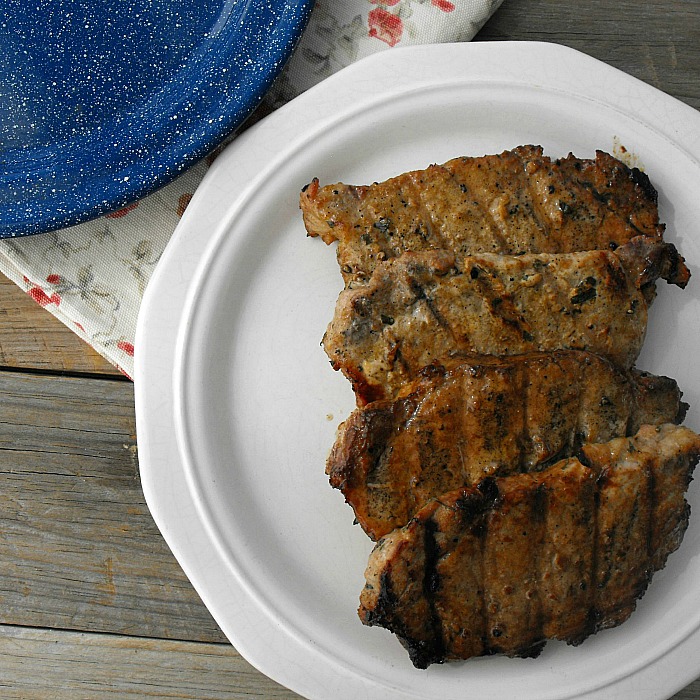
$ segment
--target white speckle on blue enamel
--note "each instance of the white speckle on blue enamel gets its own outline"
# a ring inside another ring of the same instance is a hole
[[[115,0],[108,4],[79,0],[4,0],[0,22],[0,238],[37,233],[71,225],[121,207],[159,187],[211,150],[246,118],[262,98],[293,49],[308,18],[313,0],[128,0]]]

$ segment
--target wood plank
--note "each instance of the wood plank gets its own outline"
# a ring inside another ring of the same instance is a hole
[[[291,700],[300,696],[265,677],[248,664],[230,645],[198,643],[5,626],[0,626],[0,695],[8,700],[46,700],[72,700],[77,697],[104,698],[154,697],[199,700],[250,700],[255,697],[270,700]],[[672,700],[700,700],[700,680],[674,695]],[[28,668],[38,670],[27,674]]]
[[[624,0],[612,3],[593,3],[583,2],[563,3],[558,0],[506,0],[475,39],[480,40],[524,40],[549,41],[566,45],[588,54],[622,70],[680,99],[700,110],[700,81],[697,76],[700,66],[700,3],[662,0],[651,0],[642,3]]]
[[[95,379],[33,375],[0,372],[0,591],[0,623],[203,641],[221,641],[225,639],[165,544],[146,506],[138,478],[132,383]]]
[[[292,697],[249,667],[228,644],[208,644],[225,640],[162,540],[148,512],[138,483],[131,384],[106,380],[0,373],[0,601],[0,623],[0,696],[13,698],[141,696],[205,698]],[[700,700],[700,683],[694,683],[677,700]],[[200,640],[196,644],[172,640]],[[57,687],[64,695],[49,693]]]
[[[694,682],[681,691],[675,695],[673,697],[671,700],[700,700],[700,680]]]
[[[31,368],[76,373],[93,373],[123,377],[117,369],[71,330],[5,276],[0,273],[0,366],[14,368]]]
[[[39,700],[74,700],[78,698],[171,698],[199,700],[249,700],[256,698],[275,700],[291,700],[299,696],[265,677],[247,663],[230,645],[147,639],[132,637],[6,626],[0,626],[0,694],[4,699]]]

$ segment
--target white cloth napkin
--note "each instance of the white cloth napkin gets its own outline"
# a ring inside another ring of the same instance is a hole
[[[0,270],[128,376],[132,375],[136,320],[145,287],[188,202],[204,175],[212,159],[205,159],[163,188],[124,209],[95,220],[55,232],[0,242]],[[318,0],[296,51],[264,100],[262,111],[274,109],[341,68],[369,54],[398,45],[469,41],[504,0]]]

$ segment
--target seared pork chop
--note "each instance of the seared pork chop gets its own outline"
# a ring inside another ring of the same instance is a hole
[[[495,653],[513,656],[537,656],[547,639],[559,639],[575,645],[602,628],[618,625],[630,616],[655,571],[663,567],[669,554],[679,547],[688,522],[689,506],[683,497],[700,454],[700,436],[681,426],[643,426],[636,436],[583,448],[581,458],[567,458],[542,472],[483,479],[478,485],[457,489],[427,503],[407,525],[379,541],[370,557],[358,612],[364,624],[382,626],[396,633],[416,666]]]
[[[509,357],[453,358],[449,363],[429,366],[393,400],[376,401],[354,411],[340,427],[326,466],[332,486],[341,490],[364,531],[374,540],[407,523],[411,516],[431,498],[489,476],[531,471],[576,453],[584,442],[600,442],[635,433],[642,424],[657,424],[682,421],[686,408],[677,385],[672,379],[617,369],[609,361],[582,351],[561,351]]]
[[[459,257],[481,253],[558,253],[614,248],[641,234],[661,239],[664,227],[659,224],[656,192],[645,174],[598,150],[594,161],[571,156],[554,161],[544,156],[541,147],[521,146],[511,151],[476,158],[462,157],[418,171],[409,172],[371,186],[328,185],[321,187],[316,179],[301,192],[300,203],[308,235],[321,237],[327,244],[338,240],[337,256],[345,282],[367,280],[378,263],[408,250],[447,249]]]
[[[367,284],[346,288],[339,297],[333,319],[322,342],[334,368],[342,370],[353,384],[359,405],[372,400],[392,397],[425,366],[458,353],[509,355],[564,349],[584,350],[605,356],[622,368],[630,368],[640,352],[647,326],[647,308],[655,293],[655,281],[660,277],[684,287],[689,273],[673,245],[639,236],[615,251],[592,251],[566,254],[474,255],[456,260],[452,253],[434,250],[417,253],[409,252],[380,264]]]

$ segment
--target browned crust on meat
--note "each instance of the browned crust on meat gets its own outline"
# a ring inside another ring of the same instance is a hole
[[[375,540],[406,524],[412,515],[431,498],[489,476],[531,471],[575,453],[586,442],[605,442],[616,437],[635,434],[642,424],[657,424],[679,421],[684,412],[680,390],[673,379],[617,369],[605,359],[581,351],[562,351],[502,358],[494,357],[453,358],[449,363],[430,365],[393,400],[376,401],[354,411],[340,427],[326,467],[331,485],[342,492],[364,531]]]
[[[301,192],[300,205],[308,235],[321,237],[327,244],[338,240],[338,261],[346,282],[367,280],[378,263],[409,250],[446,249],[460,256],[482,253],[552,253],[617,248],[639,234],[661,240],[664,229],[658,219],[657,194],[646,175],[603,152],[597,150],[595,159],[565,158],[552,160],[537,146],[523,146],[496,155],[458,158],[363,187],[338,183],[321,187],[316,178]]]
[[[386,627],[397,635],[417,667],[498,652],[513,656],[535,656],[548,639],[559,639],[575,645],[602,628],[617,625],[627,619],[648,586],[652,573],[664,565],[669,554],[678,548],[687,525],[689,508],[683,497],[700,454],[700,437],[683,426],[643,426],[635,436],[584,448],[580,459],[572,458],[559,462],[543,472],[485,479],[475,486],[457,489],[427,503],[409,523],[378,542],[369,560],[358,613],[364,624]]]
[[[425,366],[458,353],[509,355],[567,349],[585,350],[606,357],[620,367],[631,368],[641,349],[646,330],[648,305],[653,297],[655,275],[679,269],[677,252],[671,244],[638,238],[614,251],[591,251],[567,254],[473,255],[456,261],[449,251],[409,252],[378,265],[369,284],[346,288],[339,296],[335,313],[322,342],[334,368],[342,371],[351,380],[359,405],[373,400],[392,397]]]

